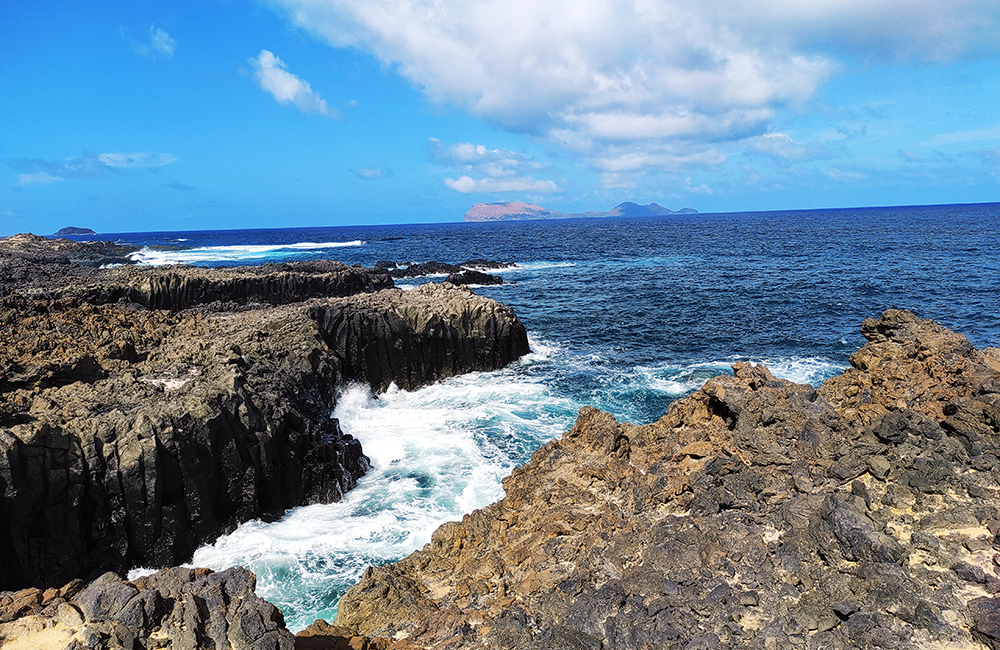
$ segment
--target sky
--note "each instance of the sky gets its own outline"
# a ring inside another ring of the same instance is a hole
[[[525,201],[563,212],[604,211],[623,201],[718,212],[1000,201],[1000,4],[994,0],[489,0],[234,0],[92,2],[6,0],[0,4],[0,237],[20,232],[48,234],[71,224],[103,233],[459,221],[475,202]]]

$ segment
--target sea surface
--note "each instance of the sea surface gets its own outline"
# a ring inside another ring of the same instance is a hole
[[[889,308],[906,308],[965,334],[977,347],[1000,346],[1000,204],[963,205],[690,215],[648,218],[118,234],[100,236],[143,246],[135,258],[146,264],[236,265],[328,258],[369,266],[378,261],[460,263],[476,257],[517,263],[499,273],[506,283],[474,290],[512,306],[528,329],[532,353],[501,371],[464,375],[410,393],[394,389],[377,396],[360,386],[345,386],[334,413],[344,430],[359,438],[374,468],[341,503],[297,508],[275,523],[251,522],[197,552],[191,563],[219,569],[242,564],[258,574],[258,593],[281,608],[291,629],[299,630],[318,617],[334,619],[337,600],[368,566],[394,561],[425,545],[436,527],[502,497],[501,479],[539,447],[569,429],[583,404],[611,411],[621,422],[644,423],[658,419],[671,403],[740,360],[766,364],[777,376],[817,386],[849,365],[849,355],[863,345],[859,324]],[[403,289],[442,277],[397,281]]]

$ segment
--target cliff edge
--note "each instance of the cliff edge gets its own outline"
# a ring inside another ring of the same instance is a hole
[[[239,269],[126,268],[82,270],[59,259],[53,263],[48,257],[33,254],[33,264],[76,269],[68,280],[8,282],[0,306],[0,589],[63,584],[74,578],[90,579],[108,570],[124,573],[137,566],[171,566],[188,561],[196,548],[252,518],[273,519],[299,504],[337,501],[369,467],[360,445],[331,418],[338,388],[349,381],[365,382],[378,391],[393,383],[409,389],[458,373],[499,368],[527,352],[526,330],[510,309],[453,285],[429,285],[406,293],[394,288],[388,274],[326,262]]]
[[[862,325],[868,343],[850,359],[853,367],[817,389],[774,378],[764,367],[736,363],[733,376],[717,377],[689,397],[676,401],[661,420],[645,426],[620,424],[609,414],[584,407],[571,431],[542,448],[504,481],[505,499],[437,529],[429,546],[394,564],[370,569],[340,601],[335,632],[370,647],[419,648],[1000,648],[1000,437],[1000,350],[976,350],[964,337],[905,311],[892,310]]]

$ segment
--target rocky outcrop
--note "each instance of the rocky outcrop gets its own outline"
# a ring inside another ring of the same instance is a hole
[[[407,262],[402,264],[392,261],[381,261],[376,264],[375,269],[387,272],[395,278],[414,278],[435,275],[459,275],[469,272],[480,273],[485,275],[484,271],[491,270],[497,270],[516,267],[516,263],[481,259],[472,259],[459,264],[452,264],[435,261],[420,263]],[[488,277],[494,277],[494,281],[485,284],[502,284],[502,279],[495,276]],[[454,284],[461,284],[461,282],[454,282]]]
[[[445,282],[456,285],[499,285],[504,283],[501,277],[479,271],[471,270],[467,270],[460,273],[452,273],[447,276]]]
[[[10,650],[26,650],[40,648],[124,648],[143,650],[168,647],[177,650],[212,648],[232,650],[292,650],[296,646],[279,610],[254,594],[256,578],[244,568],[233,568],[217,573],[204,569],[173,568],[129,582],[112,573],[106,573],[87,586],[79,579],[60,589],[41,590],[33,588],[15,592],[0,592],[0,646]]]
[[[19,290],[65,285],[107,274],[100,266],[129,264],[128,255],[138,249],[130,246],[123,246],[108,242],[76,242],[64,239],[53,240],[30,234],[21,234],[0,239],[0,297]]]
[[[505,499],[438,529],[427,547],[395,564],[369,569],[341,601],[334,630],[342,640],[354,635],[398,648],[1000,648],[1000,536],[1000,411],[1000,351],[974,349],[964,337],[900,310],[863,324],[868,344],[851,358],[854,367],[817,389],[777,379],[761,366],[735,364],[734,375],[714,378],[692,396],[676,401],[661,420],[645,426],[621,424],[608,414],[584,407],[571,431],[545,446],[504,481]]]
[[[497,302],[477,296],[468,289],[446,284],[424,284],[411,291],[391,290],[319,303],[310,307],[310,315],[319,325],[321,335],[338,361],[340,381],[362,381],[377,389],[386,389],[392,382],[401,388],[412,389],[442,378],[472,371],[487,371],[503,367],[529,352],[526,330],[511,309]]]
[[[195,549],[252,518],[274,519],[293,506],[338,500],[369,467],[360,447],[331,417],[338,388],[348,381],[367,382],[376,390],[394,383],[410,389],[460,372],[495,369],[528,352],[525,329],[510,310],[461,288],[437,284],[408,292],[392,289],[346,297],[303,300],[314,292],[377,288],[387,276],[332,263],[311,263],[253,270],[115,269],[81,283],[39,288],[23,286],[0,300],[0,589],[62,584],[73,578],[92,578],[110,569],[121,574],[136,566],[168,567],[187,561]],[[115,303],[113,293],[129,287],[151,287],[146,302],[126,293]],[[259,305],[272,299],[287,305]]]

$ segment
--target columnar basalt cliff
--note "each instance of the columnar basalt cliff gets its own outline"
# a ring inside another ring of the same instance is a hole
[[[587,407],[563,439],[549,443],[504,481],[505,499],[436,530],[429,546],[395,564],[370,569],[342,600],[330,637],[372,647],[469,648],[1000,648],[1000,436],[1000,350],[976,350],[964,337],[904,311],[890,311],[862,326],[869,343],[851,358],[853,367],[818,389],[774,378],[764,367],[736,363],[734,376],[716,377],[691,396],[677,401],[659,422],[643,426],[620,424],[610,415]]]
[[[311,263],[259,270],[135,269],[96,270],[73,284],[16,284],[0,301],[0,589],[63,584],[74,578],[91,578],[109,569],[121,573],[137,566],[172,566],[189,560],[194,549],[251,518],[273,519],[298,504],[337,501],[369,467],[358,442],[342,432],[331,415],[339,386],[356,380],[380,389],[394,382],[409,389],[456,373],[497,368],[528,352],[525,330],[512,311],[463,288],[438,284],[407,292],[390,289],[337,298],[314,298],[315,293],[370,292],[392,281],[385,274],[333,264]]]

